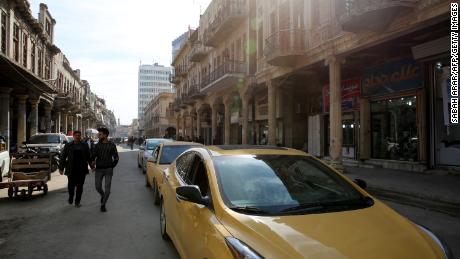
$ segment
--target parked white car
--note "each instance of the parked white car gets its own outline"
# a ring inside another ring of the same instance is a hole
[[[8,175],[10,167],[10,157],[9,152],[7,148],[6,143],[3,137],[1,135],[0,137],[0,175],[1,177],[5,177]]]

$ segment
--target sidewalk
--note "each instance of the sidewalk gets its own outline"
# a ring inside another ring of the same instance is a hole
[[[460,216],[460,176],[456,175],[451,175],[425,174],[407,171],[396,170],[380,168],[373,168],[345,167],[345,175],[351,179],[359,178],[365,180],[368,186],[367,191],[376,196],[398,202],[445,213],[456,216]]]

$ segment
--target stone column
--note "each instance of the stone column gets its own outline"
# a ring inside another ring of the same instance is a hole
[[[211,107],[212,111],[212,119],[211,117],[212,123],[212,133],[211,131],[212,139],[212,144],[214,145],[218,143],[214,143],[217,135],[217,105],[214,105]]]
[[[18,95],[17,98],[17,113],[18,117],[17,138],[17,147],[21,146],[22,142],[26,141],[26,101],[28,97],[28,95]]]
[[[186,132],[187,134],[186,127],[187,127],[186,120],[187,119],[185,115],[186,114],[183,114],[182,118],[182,122],[183,136],[185,140],[186,135],[187,137]]]
[[[230,144],[231,120],[231,98],[227,98],[229,99],[224,102],[224,143],[225,145],[229,145]]]
[[[247,101],[248,97],[243,96],[242,101],[242,144],[248,144],[248,127],[249,121],[248,123],[249,118],[248,99]]]
[[[277,127],[276,118],[276,87],[274,83],[270,80],[267,82],[268,94],[268,145],[276,145],[276,125]]]
[[[190,115],[191,127],[191,131],[190,136],[193,141],[194,135],[195,126],[194,119],[194,115],[193,117],[191,113]]]
[[[69,117],[67,113],[63,113],[62,116],[63,114],[62,122],[63,120],[63,128],[62,130],[64,134],[67,134],[68,130],[68,117]]]
[[[79,120],[80,122],[80,119],[78,115],[76,115],[75,118],[75,130],[80,130],[81,132],[80,125],[81,127]]]
[[[197,138],[200,138],[201,134],[201,116],[200,111],[197,111],[196,116],[196,132]]]
[[[6,143],[8,151],[9,150],[10,144],[10,93],[11,93],[13,89],[11,88],[0,88],[0,135],[1,135],[6,138]]]
[[[52,121],[51,115],[52,107],[49,105],[45,105],[44,109],[45,113],[45,132],[47,133],[51,133],[51,119]]]
[[[32,98],[34,99],[29,99],[29,101],[31,105],[31,111],[29,116],[30,120],[29,119],[30,125],[30,132],[31,136],[37,134],[38,132],[38,109],[39,99],[37,98]]]
[[[180,118],[178,115],[176,118],[176,139],[177,141],[177,137],[180,135]]]
[[[340,164],[342,155],[342,111],[341,106],[342,102],[341,93],[341,64],[342,60],[337,57],[332,57],[328,60],[329,70],[330,99],[330,155],[332,159],[332,164]]]
[[[55,129],[55,133],[59,133],[60,131],[61,123],[61,119],[62,115],[60,111],[58,111],[57,113],[56,111],[56,116]]]

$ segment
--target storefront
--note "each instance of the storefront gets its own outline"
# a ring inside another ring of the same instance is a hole
[[[355,159],[357,157],[359,138],[359,103],[361,83],[361,78],[354,78],[343,80],[341,84],[342,106],[342,126],[343,130],[342,135],[342,157]],[[330,133],[329,118],[330,96],[329,98],[330,90],[328,83],[327,85],[323,86],[323,109],[325,126],[324,129],[324,152],[325,156],[329,156],[329,141]]]
[[[374,159],[391,160],[414,162],[423,160],[424,155],[424,150],[419,149],[423,140],[422,146],[425,146],[424,133],[424,117],[425,112],[423,83],[422,74],[422,66],[409,57],[406,57],[394,60],[369,68],[363,72],[362,81],[362,95],[365,101],[370,105],[361,109],[370,109],[370,125],[365,125],[366,128],[370,128],[370,142],[362,141],[363,145],[371,145],[363,149],[370,151],[370,158]]]

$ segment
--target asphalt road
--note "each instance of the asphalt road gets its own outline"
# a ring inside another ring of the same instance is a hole
[[[161,239],[159,228],[159,208],[153,205],[152,192],[145,187],[145,178],[136,165],[137,151],[120,148],[120,162],[114,173],[111,196],[107,205],[108,213],[99,212],[99,197],[94,187],[94,175],[90,174],[86,179],[85,190],[83,196],[81,208],[76,208],[67,204],[66,177],[54,173],[50,186],[50,191],[46,197],[37,192],[31,199],[8,199],[6,190],[0,190],[0,258],[128,258],[132,259],[143,258],[180,258],[171,242],[166,242]],[[460,218],[397,203],[388,201],[383,201],[400,213],[413,221],[426,226],[445,239],[455,254],[456,258],[460,258]]]
[[[159,223],[159,208],[153,205],[152,192],[145,187],[145,178],[136,165],[137,152],[120,148],[120,164],[115,170],[112,185],[111,195],[107,204],[108,213],[100,213],[99,193],[95,192],[93,172],[86,179],[81,208],[76,208],[67,203],[66,177],[54,173],[50,186],[50,191],[46,197],[37,192],[32,199],[8,199],[6,190],[0,190],[0,258],[133,258],[179,258],[177,253],[172,243],[163,241],[160,234]]]

